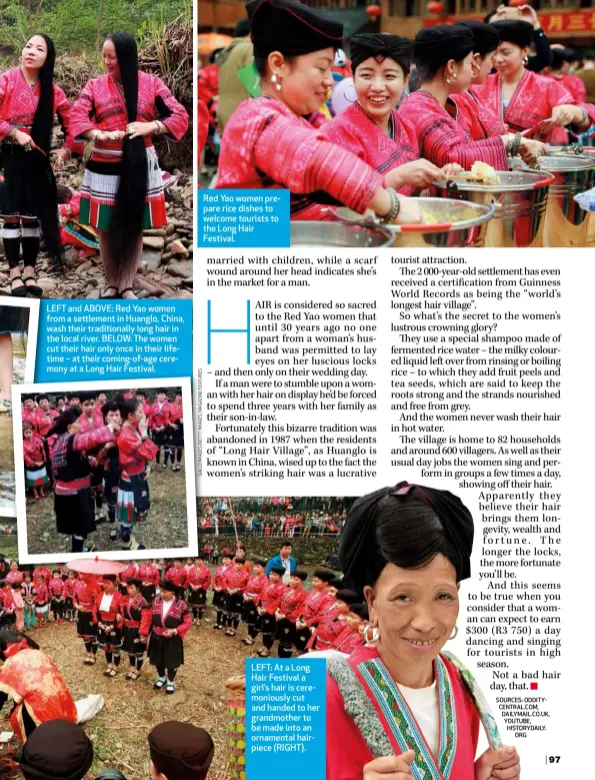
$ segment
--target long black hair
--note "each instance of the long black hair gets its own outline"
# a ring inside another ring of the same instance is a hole
[[[54,43],[48,36],[42,33],[36,33],[28,39],[29,41],[34,37],[41,37],[46,42],[47,54],[45,62],[39,72],[40,95],[38,104],[35,114],[31,132],[31,136],[36,144],[47,154],[50,152],[52,130],[54,117],[54,95],[53,82],[56,52]]]
[[[43,154],[37,150],[25,155],[25,173],[31,185],[31,189],[34,194],[36,209],[41,226],[46,247],[50,255],[56,260],[61,254],[57,205],[57,188],[49,157],[51,145],[54,116],[54,71],[56,54],[55,45],[50,37],[42,33],[35,33],[29,37],[28,42],[34,37],[41,37],[45,41],[47,49],[46,59],[39,72],[40,95],[31,130],[31,136],[36,145],[42,150]]]
[[[144,138],[140,137],[133,139],[126,136],[123,145],[120,182],[116,196],[110,231],[113,248],[117,254],[125,261],[129,259],[138,238],[142,232],[143,215],[145,206],[148,166]],[[106,38],[114,43],[118,62],[129,124],[137,119],[138,101],[138,52],[135,39],[129,34],[124,32],[116,32]]]

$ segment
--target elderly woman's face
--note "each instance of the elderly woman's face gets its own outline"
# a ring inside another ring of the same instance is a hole
[[[459,612],[458,589],[455,568],[443,555],[437,555],[429,565],[419,569],[404,569],[388,563],[373,587],[368,586],[364,591],[370,612],[370,623],[378,625],[382,646],[403,663],[419,663],[434,658],[452,634]]]

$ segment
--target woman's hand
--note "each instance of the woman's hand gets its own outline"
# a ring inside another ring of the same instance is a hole
[[[448,178],[452,176],[456,175],[464,170],[462,166],[456,163],[449,163],[441,168],[441,178]]]
[[[146,437],[148,434],[148,424],[146,418],[142,418],[140,422],[139,423],[139,431],[141,434],[141,436]]]
[[[435,181],[443,178],[442,170],[426,159],[418,159],[402,165],[386,174],[385,181],[387,187],[391,187],[397,190],[406,185],[421,189],[426,188]]]
[[[519,15],[521,20],[529,23],[533,26],[534,30],[538,30],[541,26],[539,21],[535,10],[529,5],[525,5],[518,7]]]
[[[120,426],[116,423],[111,421],[108,425],[112,433],[112,434],[116,435],[120,430]]]
[[[422,215],[418,204],[415,200],[401,196],[400,196],[400,207],[395,222],[397,224],[419,224],[422,220]]]
[[[384,756],[376,759],[364,766],[363,771],[363,780],[405,780],[412,777],[410,767],[415,758],[415,750],[409,750],[398,756]]]
[[[517,780],[520,776],[520,758],[515,747],[505,746],[497,750],[491,748],[485,751],[475,762],[475,780]]]
[[[519,147],[519,153],[524,162],[528,164],[533,164],[539,161],[539,158],[547,154],[546,145],[540,141],[529,139],[523,139]]]
[[[125,135],[125,131],[103,131],[99,130],[94,132],[92,136],[93,140],[98,141],[104,143],[110,142],[119,141],[123,139]]]
[[[584,114],[583,110],[579,106],[568,104],[554,106],[551,117],[553,124],[560,126],[567,126],[571,124],[581,124],[583,120]]]
[[[155,121],[149,122],[141,122],[135,121],[127,125],[126,133],[131,140],[138,137],[144,137],[152,134],[156,132],[157,126]]]
[[[22,147],[27,148],[32,148],[33,144],[33,140],[29,134],[21,130],[16,129],[13,134],[13,139],[16,143]]]

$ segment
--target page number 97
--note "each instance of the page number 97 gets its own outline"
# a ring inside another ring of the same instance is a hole
[[[546,763],[549,764],[556,764],[560,763],[561,757],[559,756],[546,756]]]

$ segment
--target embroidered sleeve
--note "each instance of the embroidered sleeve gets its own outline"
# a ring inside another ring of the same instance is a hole
[[[24,459],[26,464],[30,467],[34,467],[35,465],[35,461],[32,456],[33,453],[32,453],[30,449],[24,446]]]
[[[158,446],[148,438],[141,442],[137,437],[130,435],[120,435],[118,441],[119,451],[123,454],[146,460],[153,460],[158,452]]]
[[[184,602],[183,607],[183,611],[181,617],[182,622],[177,628],[177,632],[179,636],[183,639],[192,624],[192,618],[190,613]]]
[[[298,125],[292,120],[280,114],[268,116],[254,146],[254,155],[257,168],[296,194],[305,194],[322,190],[358,213],[364,213],[376,191],[382,186],[382,177],[354,154],[327,141],[321,133]]]
[[[141,618],[140,622],[139,635],[145,637],[149,635],[151,622],[151,610],[148,604],[145,601],[145,603],[141,610]]]
[[[446,118],[429,115],[425,117],[421,116],[417,128],[420,149],[424,157],[440,167],[450,163],[459,163],[464,169],[469,170],[475,161],[484,161],[498,170],[508,170],[508,161],[507,154],[503,141],[499,136],[477,141],[473,141],[455,121]]]
[[[8,77],[6,72],[0,78],[0,110],[5,116],[7,112],[3,110],[5,101],[10,102],[10,95],[8,92]],[[5,119],[0,119],[0,140],[4,140],[13,131],[14,127],[11,122],[10,122]]]
[[[72,447],[74,451],[80,451],[90,450],[99,445],[116,440],[108,425],[98,429],[75,435]]]
[[[71,137],[76,140],[82,140],[82,134],[95,128],[95,124],[93,120],[95,112],[94,98],[92,84],[92,79],[84,87],[79,97],[72,106],[70,114],[70,129]]]
[[[187,110],[176,99],[161,79],[155,77],[155,104],[160,120],[165,126],[168,132],[168,138],[174,141],[180,141],[187,131],[189,122]]]

